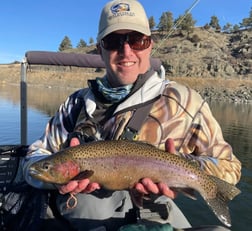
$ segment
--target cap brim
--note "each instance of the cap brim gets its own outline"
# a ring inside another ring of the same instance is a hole
[[[97,41],[99,41],[107,35],[118,30],[130,30],[139,32],[148,36],[152,35],[151,34],[151,31],[143,27],[138,25],[138,24],[129,23],[125,23],[121,22],[122,23],[119,23],[112,25],[108,27],[104,30],[98,35]]]

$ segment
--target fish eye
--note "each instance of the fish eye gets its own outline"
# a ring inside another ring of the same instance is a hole
[[[50,168],[50,163],[49,162],[45,162],[44,164],[43,162],[42,168],[45,170],[49,170]]]

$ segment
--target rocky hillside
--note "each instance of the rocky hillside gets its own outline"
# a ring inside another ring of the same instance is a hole
[[[184,36],[179,33],[175,33],[167,39],[161,39],[166,36],[154,33],[153,37],[156,43],[154,52],[154,56],[160,58],[163,62],[168,76],[199,77],[216,77],[233,78],[252,79],[252,31],[241,31],[234,33],[218,33],[210,29],[208,30],[201,28],[195,28],[194,32],[188,36]]]
[[[167,76],[172,77],[198,77],[205,78],[212,77],[248,79],[252,79],[252,30],[245,30],[232,33],[225,33],[217,32],[212,29],[206,29],[202,27],[194,28],[194,32],[189,35],[182,34],[181,32],[174,32],[169,36],[153,31],[152,36],[155,43],[153,54],[153,57],[157,57],[161,59],[165,67]],[[85,48],[68,50],[67,52],[73,52],[96,53],[97,51],[94,45]]]
[[[222,100],[227,101],[252,103],[252,31],[241,31],[234,33],[218,33],[212,30],[207,30],[203,28],[195,28],[194,32],[188,36],[180,33],[174,33],[168,37],[164,34],[153,32],[153,39],[155,43],[153,51],[153,57],[157,57],[161,59],[166,70],[166,74],[167,78],[187,85],[197,90],[202,96],[208,100]],[[91,78],[103,75],[103,73],[97,73],[95,69],[91,70],[76,70],[73,68],[65,68],[60,69],[53,67],[43,67],[41,66],[37,69],[33,66],[28,73],[28,84],[32,85],[49,86],[79,87],[85,86],[87,78]],[[20,80],[20,64],[10,64],[8,65],[0,65],[0,84],[12,83],[13,84],[18,84]],[[88,53],[97,53],[95,45],[79,49],[72,49],[65,52]]]

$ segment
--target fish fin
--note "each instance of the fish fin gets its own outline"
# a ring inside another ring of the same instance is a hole
[[[86,170],[81,172],[71,180],[80,180],[85,179],[91,177],[94,173],[94,171],[90,170]]]
[[[228,209],[227,201],[219,194],[217,194],[217,197],[212,199],[206,199],[206,202],[208,205],[212,210],[219,220],[227,226],[230,227],[231,225],[231,220],[229,212],[229,207]]]
[[[175,191],[179,193],[179,192],[186,196],[187,197],[193,200],[197,200],[195,193],[195,190],[190,188],[170,188],[174,191]]]
[[[233,185],[214,176],[209,176],[216,184],[218,189],[217,190],[217,194],[215,198],[209,198],[205,199],[207,203],[219,220],[229,227],[231,226],[231,220],[229,212],[228,203],[231,200],[239,194],[242,192],[239,189]]]
[[[223,197],[227,200],[231,200],[235,197],[241,193],[241,191],[235,186],[217,177],[210,175],[209,176],[216,184],[218,188],[218,192],[221,193],[222,197]]]

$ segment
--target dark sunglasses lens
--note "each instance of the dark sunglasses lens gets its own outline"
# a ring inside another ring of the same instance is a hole
[[[131,48],[135,50],[142,50],[146,49],[150,46],[151,42],[151,38],[147,36],[142,35],[138,36],[130,35],[128,39],[128,42]]]
[[[125,34],[119,34],[113,33],[108,35],[104,38],[101,40],[101,44],[105,50],[117,50],[121,49],[124,43],[127,42],[131,48],[131,49],[138,50],[142,50],[146,49],[150,46],[151,42],[151,38],[140,33],[139,33],[131,32],[133,33]]]
[[[106,37],[101,40],[102,45],[104,49],[109,50],[116,50],[120,48],[121,46],[122,41],[121,43],[122,39],[123,41],[122,35],[118,34],[112,34],[114,33],[107,35]]]

